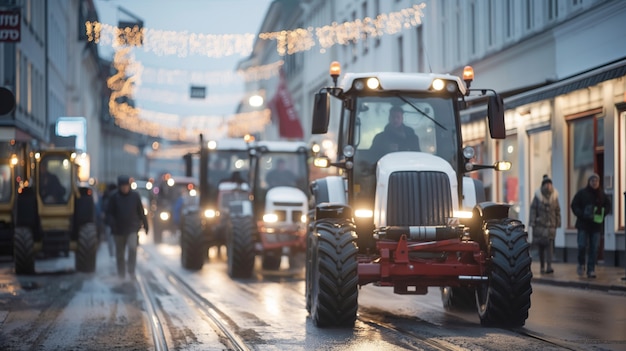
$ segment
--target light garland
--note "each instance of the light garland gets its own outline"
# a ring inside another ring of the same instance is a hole
[[[85,22],[87,39],[102,45],[111,45],[115,48],[128,46],[137,47],[160,56],[167,55],[176,55],[180,57],[185,57],[189,55],[199,55],[214,58],[220,58],[237,54],[244,57],[250,55],[256,35],[252,34],[224,34],[220,35],[157,30],[135,27],[120,28],[95,21]],[[369,17],[362,19],[318,27],[300,28],[276,32],[260,33],[257,37],[264,40],[276,40],[278,54],[283,56],[309,50],[316,46],[320,46],[320,53],[337,44],[344,45],[361,40],[368,36],[379,37],[385,34],[394,34],[402,30],[419,25],[424,14],[422,10],[427,6],[423,3],[398,11],[379,15],[374,19]]]
[[[237,114],[229,116],[195,116],[183,117],[173,114],[142,110],[117,99],[134,97],[136,85],[140,85],[142,80],[162,84],[173,84],[185,80],[223,84],[235,81],[237,76],[249,82],[274,77],[285,62],[281,61],[270,64],[237,71],[236,75],[231,72],[207,72],[145,68],[141,63],[134,62],[129,56],[131,47],[140,47],[145,51],[161,55],[176,55],[183,57],[193,54],[216,58],[238,54],[246,56],[251,53],[255,35],[243,34],[212,35],[181,32],[152,30],[138,27],[122,29],[97,22],[87,22],[86,27],[87,40],[102,44],[110,44],[117,49],[112,63],[117,72],[106,81],[111,93],[109,104],[110,113],[115,119],[116,125],[134,132],[171,140],[194,141],[199,133],[227,131],[228,136],[235,137],[262,131],[271,121],[270,109]],[[276,40],[278,54],[283,56],[309,50],[318,45],[321,52],[335,45],[346,45],[370,36],[375,37],[396,33],[404,29],[419,25],[423,16],[422,10],[426,5],[422,3],[400,11],[379,15],[375,19],[369,18],[314,28],[287,30],[278,32],[260,33],[258,38],[266,40]],[[146,93],[162,102],[168,100],[163,92],[146,90]],[[160,121],[158,123],[140,118],[141,116]],[[172,98],[180,102],[180,96]]]

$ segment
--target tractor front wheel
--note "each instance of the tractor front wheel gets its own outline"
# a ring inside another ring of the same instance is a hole
[[[488,233],[488,281],[476,288],[479,317],[483,326],[493,326],[519,327],[524,325],[527,318],[531,303],[530,297],[532,292],[531,282],[532,278],[530,248],[524,226],[519,220],[508,218],[487,221],[483,227]]]
[[[253,238],[254,231],[256,230],[256,224],[251,216],[232,216],[230,219],[230,225],[229,236],[227,242],[227,251],[228,273],[231,278],[247,278],[251,277],[253,271],[255,260],[255,252]]]
[[[358,306],[358,263],[357,259],[358,249],[356,243],[357,238],[354,223],[346,219],[333,219],[329,218],[316,221],[311,242],[311,260],[307,262],[307,277],[311,281],[307,286],[307,294],[310,299],[310,313],[313,323],[319,327],[353,327],[355,322]]]
[[[75,267],[76,271],[88,273],[93,273],[96,268],[96,260],[98,244],[98,240],[96,227],[94,223],[87,223],[80,227],[78,235],[77,248],[75,254]]]
[[[35,274],[35,261],[34,238],[31,229],[27,227],[16,227],[14,231],[13,248],[15,268],[15,274]]]
[[[184,217],[182,223],[180,240],[181,250],[181,263],[184,268],[190,270],[200,270],[203,266],[206,255],[202,235],[202,225],[200,220],[196,214],[194,215],[189,215]]]

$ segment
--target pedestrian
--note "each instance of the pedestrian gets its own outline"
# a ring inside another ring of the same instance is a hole
[[[605,218],[611,212],[611,205],[609,197],[600,187],[600,179],[598,175],[594,173],[588,179],[587,186],[579,190],[575,195],[571,203],[571,208],[573,212],[577,217],[575,226],[578,232],[578,265],[577,272],[580,277],[584,274],[585,264],[586,257],[587,278],[596,278],[595,268],[597,255],[598,245]]]
[[[547,175],[543,175],[541,186],[535,193],[531,203],[529,224],[532,229],[532,233],[533,241],[536,245],[539,251],[540,267],[541,274],[552,274],[554,271],[552,267],[552,258],[556,229],[561,226],[561,213],[558,196],[558,192],[554,189],[552,181]]]
[[[104,229],[105,238],[107,242],[108,249],[110,257],[115,257],[115,244],[109,219],[107,214],[109,203],[111,198],[117,191],[117,184],[111,183],[106,185],[106,187],[102,195],[101,204],[101,219],[103,223]]]
[[[108,220],[111,227],[115,243],[115,251],[118,277],[124,278],[127,271],[132,278],[135,274],[137,246],[138,246],[138,232],[142,225],[147,235],[148,232],[148,223],[141,200],[140,195],[130,188],[130,178],[127,176],[118,176],[118,191],[111,196],[107,209]],[[126,252],[128,248],[128,263],[126,266]]]

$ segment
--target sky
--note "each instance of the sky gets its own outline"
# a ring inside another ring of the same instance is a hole
[[[202,76],[226,74],[234,72],[239,62],[248,56],[237,54],[219,58],[191,54],[184,58],[177,55],[160,55],[136,47],[132,52],[133,59],[140,63],[144,70],[135,93],[135,101],[140,109],[147,112],[141,115],[146,119],[156,119],[166,124],[176,125],[182,123],[173,116],[212,116],[227,116],[235,112],[237,104],[243,96],[243,81],[239,79],[224,82],[215,80],[207,84],[200,79],[179,79],[174,82],[170,81],[165,83],[158,80],[174,72],[189,71]],[[177,35],[181,33],[210,34],[257,34],[272,0],[179,0],[175,1],[155,0],[94,0],[100,22],[114,26],[119,22],[134,19],[124,12],[129,12],[144,21],[144,28],[171,32]],[[191,85],[207,85],[207,98],[203,100],[188,98]],[[115,49],[109,44],[99,44],[100,57],[112,59]]]

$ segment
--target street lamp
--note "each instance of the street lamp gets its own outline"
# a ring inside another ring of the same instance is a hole
[[[249,97],[248,102],[250,106],[255,108],[263,106],[264,102],[264,98],[260,95],[256,94]]]

